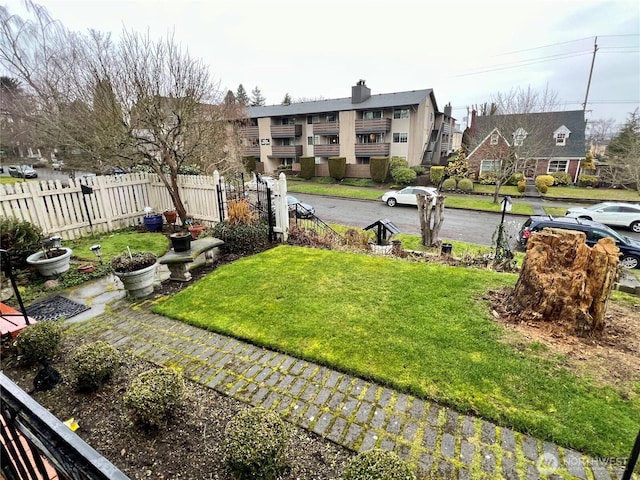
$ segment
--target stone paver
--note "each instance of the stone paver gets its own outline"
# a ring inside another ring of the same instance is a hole
[[[72,324],[76,331],[92,340],[106,340],[160,365],[170,362],[185,366],[185,375],[223,394],[235,397],[252,405],[274,408],[289,421],[355,451],[379,448],[395,450],[400,456],[412,462],[420,474],[432,478],[470,479],[479,474],[483,478],[510,479],[565,478],[609,480],[621,472],[576,452],[496,425],[385,387],[308,362],[247,344],[238,340],[202,330],[141,310],[122,307],[99,317]],[[552,455],[560,461],[559,470],[552,472],[538,472],[541,456]]]

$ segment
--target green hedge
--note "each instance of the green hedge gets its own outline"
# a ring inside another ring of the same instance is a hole
[[[308,180],[315,176],[315,157],[300,157],[301,170],[299,176],[304,179]]]
[[[370,165],[370,175],[372,180],[377,183],[383,183],[387,178],[389,171],[390,161],[390,157],[371,157],[369,167]]]
[[[254,172],[256,169],[256,161],[255,156],[244,156],[242,160],[246,171],[249,172]]]
[[[438,185],[440,182],[443,176],[445,171],[445,167],[443,166],[431,166],[430,169],[430,182],[434,185]]]
[[[332,178],[338,181],[342,180],[346,174],[346,157],[332,157],[328,159],[329,173]]]
[[[582,174],[578,176],[578,185],[581,187],[596,187],[598,184],[599,180],[598,176],[594,175],[590,175]]]

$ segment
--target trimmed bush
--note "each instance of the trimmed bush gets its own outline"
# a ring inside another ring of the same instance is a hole
[[[358,454],[349,461],[345,470],[341,478],[343,480],[414,480],[417,479],[407,463],[400,459],[396,453],[389,451],[377,449],[372,449]]]
[[[62,337],[62,327],[59,323],[52,321],[42,321],[25,327],[19,334],[16,341],[17,348],[26,363],[46,362],[52,358],[57,350]]]
[[[457,188],[462,191],[466,193],[474,191],[473,190],[473,183],[470,179],[466,178],[465,178],[458,180]]]
[[[426,169],[421,165],[415,165],[411,167],[410,168],[416,172],[416,175],[423,175],[426,173]]]
[[[545,185],[548,187],[553,186],[554,182],[555,181],[553,176],[549,175],[538,175],[535,179],[535,185],[539,190],[541,185]]]
[[[371,157],[369,165],[370,171],[370,175],[372,180],[377,183],[382,183],[386,180],[389,173],[390,161],[389,157]]]
[[[566,186],[572,183],[572,179],[570,175],[566,172],[555,172],[550,174],[554,179],[554,185],[559,186]]]
[[[596,187],[598,184],[599,180],[598,176],[594,175],[589,175],[583,174],[578,176],[578,185],[582,187]]]
[[[391,174],[393,179],[395,183],[403,185],[408,185],[415,181],[417,176],[415,171],[409,168],[405,167],[398,167],[393,170]]]
[[[81,390],[89,390],[97,388],[108,380],[116,372],[120,365],[121,360],[121,356],[119,351],[109,343],[105,341],[98,341],[78,347],[71,356],[71,367],[76,379],[77,388]]]
[[[399,157],[392,157],[390,161],[389,171],[390,171],[391,175],[395,169],[398,168],[405,167],[403,168],[408,168],[408,162],[406,159]]]
[[[242,161],[247,172],[254,172],[256,169],[256,161],[255,156],[246,156],[242,158]]]
[[[492,172],[487,172],[480,175],[478,180],[480,184],[487,185],[495,185],[497,182],[497,177],[496,173]]]
[[[438,185],[440,182],[443,176],[445,171],[445,167],[443,166],[431,166],[430,169],[430,182],[434,185]]]
[[[545,184],[541,184],[538,188],[539,192],[543,194],[546,194],[548,190],[548,186]]]
[[[276,479],[278,474],[285,465],[285,454],[288,441],[288,433],[283,421],[275,411],[265,409],[260,407],[246,409],[237,414],[226,426],[223,448],[224,459],[238,479],[262,479],[269,480]]]
[[[342,180],[346,174],[346,157],[333,157],[328,159],[329,175],[334,179],[338,181]]]
[[[41,228],[27,221],[23,221],[10,217],[2,217],[0,220],[0,248],[7,250],[11,258],[11,262],[14,267],[21,268],[25,266],[27,257],[42,248],[41,242],[43,235]]]
[[[509,185],[518,185],[518,183],[525,180],[525,178],[523,173],[516,173],[510,177],[506,184]]]
[[[442,184],[442,190],[447,191],[453,191],[455,190],[457,186],[457,182],[455,178],[446,178]]]
[[[518,192],[522,193],[525,192],[526,188],[526,181],[523,180],[523,181],[518,182],[517,187]]]
[[[300,171],[299,176],[304,179],[309,180],[315,176],[315,157],[300,157],[301,170]]]
[[[126,390],[123,399],[125,406],[133,411],[136,421],[147,426],[160,426],[165,419],[182,403],[184,391],[184,381],[181,374],[173,369],[165,368],[159,368],[140,373]]]
[[[262,251],[268,247],[269,243],[268,237],[269,233],[269,228],[267,224],[262,222],[254,224],[250,223],[242,223],[234,225],[230,224],[228,220],[218,223],[212,228],[205,230],[204,235],[211,236],[221,239],[225,242],[220,248],[223,252],[244,255],[250,255]]]

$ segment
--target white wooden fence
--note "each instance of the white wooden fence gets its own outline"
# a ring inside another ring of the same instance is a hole
[[[20,182],[12,185],[0,185],[0,216],[12,217],[30,222],[41,227],[46,234],[59,234],[65,239],[73,239],[91,234],[91,227],[94,232],[106,232],[141,224],[145,207],[150,206],[158,213],[174,208],[171,198],[165,186],[155,174],[134,173],[118,176],[106,176],[86,177],[75,181],[71,179],[63,185],[61,181]],[[182,199],[189,214],[202,223],[210,225],[220,221],[216,187],[219,177],[217,173],[212,176],[179,176],[178,183]],[[91,189],[91,193],[82,193],[82,185]]]

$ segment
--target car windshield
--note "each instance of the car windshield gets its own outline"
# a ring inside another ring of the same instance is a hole
[[[298,199],[292,196],[287,196],[287,202],[290,204],[295,204],[300,203]]]

